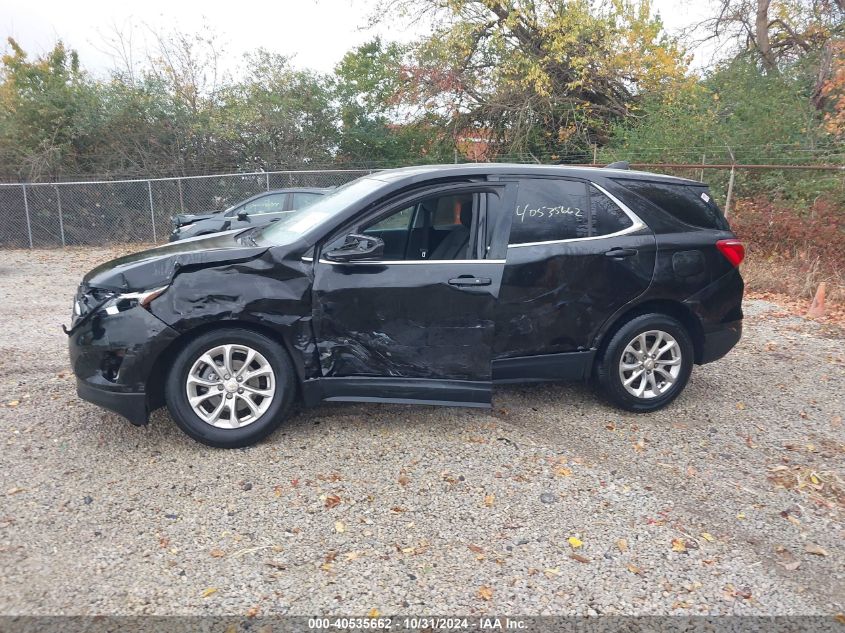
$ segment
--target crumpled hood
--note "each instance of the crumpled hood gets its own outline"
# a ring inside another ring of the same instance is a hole
[[[222,212],[207,212],[209,213],[187,214],[176,214],[172,219],[175,227],[180,227],[192,224],[198,221],[220,216],[222,220]]]
[[[125,292],[139,291],[168,285],[179,270],[188,267],[199,268],[220,263],[245,261],[259,256],[268,250],[269,246],[255,246],[238,241],[235,236],[244,229],[238,229],[230,231],[174,242],[166,245],[135,253],[109,261],[95,268],[84,276],[83,282],[89,286]]]

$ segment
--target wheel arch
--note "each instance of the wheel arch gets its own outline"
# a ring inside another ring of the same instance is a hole
[[[148,407],[151,411],[164,405],[164,390],[167,368],[172,365],[176,357],[188,343],[197,337],[214,330],[236,328],[248,330],[263,335],[277,343],[284,349],[293,364],[297,391],[295,398],[301,398],[302,383],[304,378],[302,372],[302,352],[296,349],[286,337],[276,329],[262,324],[244,320],[230,319],[216,321],[199,325],[182,333],[171,342],[158,356],[154,362],[145,387],[147,395]]]
[[[668,299],[650,299],[638,304],[628,307],[610,319],[605,324],[596,338],[595,347],[597,351],[596,358],[601,358],[614,334],[626,323],[636,317],[644,314],[655,313],[668,315],[678,320],[688,332],[693,343],[694,353],[694,362],[699,364],[703,356],[704,334],[702,325],[698,317],[685,305],[680,301]]]

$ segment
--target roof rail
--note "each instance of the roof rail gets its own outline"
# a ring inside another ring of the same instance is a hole
[[[630,161],[617,161],[604,166],[607,168],[613,169],[630,170]]]

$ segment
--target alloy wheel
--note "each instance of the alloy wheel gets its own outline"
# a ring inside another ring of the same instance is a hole
[[[244,427],[258,420],[270,407],[276,392],[276,378],[272,367],[262,354],[249,346],[238,344],[225,344],[216,346],[204,352],[193,364],[188,374],[185,386],[189,404],[198,417],[208,424],[218,428],[234,429]]]
[[[639,334],[630,341],[622,353],[619,364],[619,376],[625,389],[635,397],[643,399],[653,399],[663,395],[669,391],[681,372],[682,360],[681,348],[676,339],[667,332],[659,330],[649,330]]]

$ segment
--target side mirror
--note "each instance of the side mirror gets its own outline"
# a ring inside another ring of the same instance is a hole
[[[325,253],[325,257],[330,260],[342,262],[369,259],[374,259],[380,257],[384,251],[384,241],[379,237],[357,234],[351,234],[346,236],[344,244]]]
[[[246,220],[248,219],[248,215],[245,210],[240,210],[237,212],[237,216],[238,220]]]

